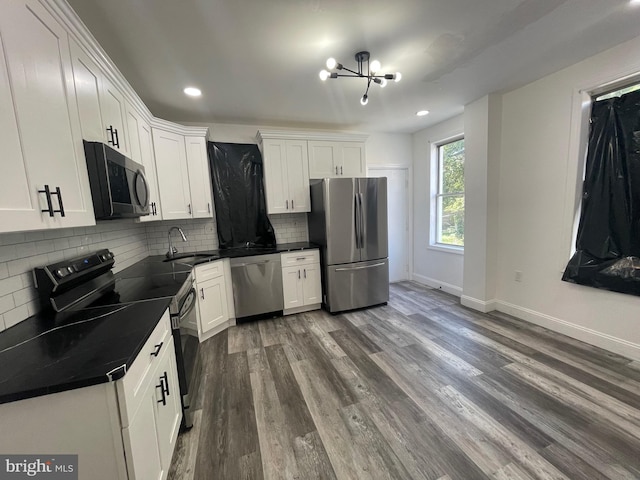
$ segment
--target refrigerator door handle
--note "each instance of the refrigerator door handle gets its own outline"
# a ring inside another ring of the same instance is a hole
[[[360,248],[364,248],[365,236],[364,219],[363,202],[363,198],[362,193],[358,193],[359,202],[360,220],[360,228],[359,226],[360,234]]]
[[[350,271],[359,270],[377,267],[386,265],[383,261],[382,263],[379,263],[371,265],[355,267],[343,268],[338,268],[334,271]]]
[[[358,201],[359,201],[358,193],[356,193],[354,197],[354,219],[355,235],[356,249],[360,249],[360,220],[359,216],[360,212],[359,205]]]

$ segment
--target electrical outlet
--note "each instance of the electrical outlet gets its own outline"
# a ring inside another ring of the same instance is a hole
[[[515,271],[515,278],[514,278],[516,282],[522,282],[523,276],[523,272],[521,271]]]

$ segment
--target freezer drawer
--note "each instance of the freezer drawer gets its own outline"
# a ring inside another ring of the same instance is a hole
[[[325,272],[326,294],[325,305],[328,311],[333,313],[375,305],[388,302],[389,296],[389,273],[388,258],[377,260],[347,264],[327,266]]]

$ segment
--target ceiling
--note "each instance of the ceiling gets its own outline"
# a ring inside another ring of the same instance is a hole
[[[322,128],[385,132],[414,132],[463,112],[464,105],[487,94],[516,88],[639,35],[640,9],[625,0],[365,0],[67,0],[75,10],[155,116],[178,122],[238,123],[303,128]],[[321,81],[318,75],[328,57],[334,57],[348,68],[356,69],[355,52],[367,50],[382,63],[382,73],[401,71],[402,80],[383,89],[373,84],[366,107],[359,104],[367,84],[364,79],[344,78]],[[199,98],[186,97],[181,90],[188,85],[198,86],[204,94]],[[416,117],[415,112],[425,109],[432,113],[424,117]]]

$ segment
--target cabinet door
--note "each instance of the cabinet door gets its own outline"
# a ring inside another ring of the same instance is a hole
[[[192,218],[189,181],[186,157],[185,141],[183,136],[152,127],[154,149],[159,191],[162,207],[162,217],[166,220]]]
[[[182,406],[178,380],[176,362],[173,343],[173,338],[165,350],[156,370],[155,385],[161,385],[157,390],[156,395],[158,399],[155,405],[155,411],[157,442],[159,448],[161,464],[165,477],[169,469],[178,434],[182,416]]]
[[[297,266],[287,267],[282,269],[283,292],[284,302],[284,310],[299,307],[303,305],[302,274],[302,268]]]
[[[157,220],[162,220],[159,203],[155,164],[154,161],[150,126],[139,113],[135,110],[133,106],[126,102],[127,118],[126,116],[130,151],[130,155],[133,160],[143,165],[145,169],[145,176],[147,181],[149,196],[150,214],[139,218],[141,222]]]
[[[319,264],[312,264],[302,266],[303,276],[303,289],[304,305],[312,305],[321,303],[321,297],[322,293],[321,286],[321,281],[320,268]]]
[[[366,173],[365,150],[364,143],[350,142],[345,142],[340,145],[340,154],[338,157],[341,163],[338,165],[340,174],[340,176],[349,177],[365,177]]]
[[[287,169],[287,148],[284,140],[264,140],[263,145],[264,169],[264,179],[267,208],[267,213],[271,214],[290,213],[290,204]]]
[[[152,381],[148,385],[144,395],[144,399],[130,425],[123,429],[123,438],[125,445],[126,459],[130,480],[161,480],[166,477],[162,464],[160,448],[158,442],[157,408],[160,390],[157,386],[159,382]]]
[[[101,79],[101,104],[103,116],[103,126],[107,140],[106,143],[126,156],[130,155],[128,144],[126,125],[126,108],[124,98],[121,92],[114,87],[104,75]]]
[[[98,67],[95,63],[78,45],[74,40],[70,40],[70,44],[75,91],[79,114],[82,134],[83,139],[89,141],[106,142],[106,133],[103,128],[100,101],[100,90],[101,86],[100,81],[102,75]]]
[[[307,145],[307,141],[292,141],[286,140],[287,169],[288,187],[291,211],[295,212],[310,212],[309,166]]]
[[[62,199],[65,217],[58,212],[52,217],[47,214],[41,214],[41,225],[33,228],[55,228],[91,225],[95,224],[82,141],[77,105],[74,93],[73,74],[67,33],[37,0],[3,2],[0,18],[0,29],[16,115],[29,190],[35,208],[39,210],[47,208],[46,196],[37,192],[47,185],[53,190],[60,187],[61,197],[52,196],[53,209],[59,209]],[[20,195],[21,186],[6,186],[10,183],[5,175],[4,186]],[[27,219],[24,225],[17,225],[14,231],[29,228]]]
[[[204,334],[228,320],[228,314],[225,277],[220,275],[220,277],[202,282],[197,285],[199,315],[200,333]]]
[[[212,190],[208,160],[206,140],[202,137],[186,137],[185,139],[190,191],[192,214],[193,218],[210,218],[213,216],[212,209]]]
[[[42,220],[42,215],[39,208],[37,195],[31,190],[29,182],[27,168],[20,143],[15,112],[12,106],[12,100],[2,38],[0,38],[0,106],[0,141],[3,159],[2,165],[3,185],[0,189],[0,232],[41,228]]]
[[[309,166],[309,176],[314,179],[325,178],[330,178],[338,176],[335,163],[338,152],[334,142],[322,141],[309,141],[308,144]]]

